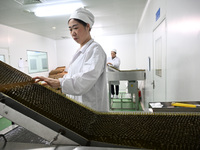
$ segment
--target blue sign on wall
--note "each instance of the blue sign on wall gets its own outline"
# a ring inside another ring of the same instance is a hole
[[[156,22],[160,17],[160,7],[156,13]]]

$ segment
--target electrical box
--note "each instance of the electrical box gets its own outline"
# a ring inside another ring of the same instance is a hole
[[[139,81],[129,81],[128,84],[128,93],[137,93],[137,87],[138,89],[137,85],[138,86],[137,82]]]

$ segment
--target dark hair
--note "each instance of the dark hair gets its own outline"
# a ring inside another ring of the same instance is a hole
[[[75,19],[74,17],[74,20],[78,22],[84,26],[85,28],[87,25],[87,23],[79,19]],[[89,31],[91,31],[91,26],[90,29]]]
[[[88,26],[86,25],[88,24],[83,21],[79,19],[73,19],[83,25],[84,27]]]

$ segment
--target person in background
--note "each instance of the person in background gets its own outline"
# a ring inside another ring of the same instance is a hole
[[[80,46],[80,47],[75,54],[70,63],[68,69],[68,73],[61,78],[57,79],[48,78],[41,76],[35,77],[35,82],[44,81],[49,85],[53,87],[53,88],[57,88],[61,87],[63,93],[67,94],[67,96],[78,101],[91,108],[97,111],[108,111],[107,91],[106,74],[106,63],[107,57],[102,47],[96,42],[91,38],[90,32],[94,23],[94,18],[93,14],[89,11],[83,8],[78,8],[75,12],[71,14],[70,18],[68,20],[68,24],[71,36]]]
[[[111,52],[111,57],[108,57],[107,60],[107,65],[111,66],[115,68],[119,69],[120,65],[120,63],[121,63],[119,58],[116,56],[117,52],[116,48],[115,50],[114,48]],[[112,81],[111,84],[111,98],[118,98],[119,90],[119,81]],[[109,69],[108,69],[108,71],[113,71]],[[114,87],[115,84],[115,89]],[[115,94],[116,91],[116,96]]]

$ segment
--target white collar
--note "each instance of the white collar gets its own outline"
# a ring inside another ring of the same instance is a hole
[[[81,51],[83,54],[89,46],[94,40],[95,39],[91,39],[78,51]]]

